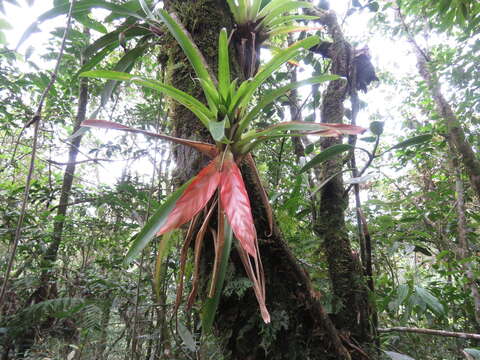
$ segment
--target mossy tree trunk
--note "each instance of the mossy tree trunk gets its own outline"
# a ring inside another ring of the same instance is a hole
[[[345,211],[348,204],[348,196],[345,192],[342,173],[343,159],[339,156],[326,162],[322,172],[322,180],[335,176],[321,190],[319,207],[315,217],[314,230],[321,239],[328,263],[331,283],[336,305],[335,314],[335,323],[340,329],[350,332],[356,340],[362,343],[371,341],[371,331],[369,323],[369,310],[367,290],[359,258],[352,249],[345,222]],[[325,11],[318,11],[314,13],[319,17],[319,21],[326,26],[333,41],[329,49],[329,56],[331,60],[331,72],[345,78],[330,82],[322,98],[321,121],[327,123],[343,123],[344,113],[344,103],[347,97],[356,90],[353,55],[353,50],[349,43],[345,40],[334,13]],[[321,144],[322,150],[342,142],[339,138],[325,138]]]
[[[263,190],[254,166],[251,161],[244,161],[241,165],[242,174],[250,197],[266,279],[267,296],[267,306],[272,317],[272,323],[268,325],[263,324],[254,293],[250,287],[244,288],[247,278],[240,260],[235,250],[231,253],[231,264],[225,285],[234,290],[223,294],[215,321],[215,332],[222,341],[225,356],[230,359],[246,360],[251,359],[362,359],[361,355],[351,348],[352,355],[348,352],[335,327],[319,302],[316,294],[313,290],[307,273],[299,264],[284,242],[280,231],[275,221],[271,230],[268,224],[268,211],[262,198]],[[216,43],[220,29],[224,27],[230,31],[233,25],[225,0],[170,0],[165,2],[169,11],[174,11],[201,50],[212,69],[216,69]],[[168,64],[169,80],[172,85],[194,95],[199,99],[204,100],[194,74],[181,50],[172,39],[171,43],[167,41],[164,47],[169,49]],[[174,105],[171,112],[176,136],[212,142],[208,134],[190,112],[183,107]],[[184,147],[179,146],[173,151],[177,162],[177,180],[183,182],[196,174],[208,160],[198,154]],[[213,245],[206,240],[203,251],[206,259],[213,259]],[[208,278],[209,272],[205,269],[204,278]],[[343,198],[339,206],[343,209]]]

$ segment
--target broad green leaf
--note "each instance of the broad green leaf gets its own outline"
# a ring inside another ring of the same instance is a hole
[[[135,48],[127,52],[114,66],[113,71],[124,72],[128,73],[131,69],[135,63],[135,62],[139,60],[148,48],[148,45],[143,45]],[[109,80],[104,87],[101,93],[101,105],[104,106],[108,101],[117,85],[117,80]]]
[[[101,37],[95,41],[84,50],[84,55],[87,59],[101,49],[111,46],[118,47],[119,45],[119,37],[122,32],[125,40],[144,35],[149,35],[152,33],[148,30],[140,25],[130,28],[123,28],[109,33]]]
[[[228,119],[227,117],[222,121],[211,121],[209,124],[209,131],[213,138],[216,142],[225,142],[226,139],[225,134],[225,130]]]
[[[145,0],[138,0],[140,4],[142,9],[145,13],[149,19],[154,19],[154,15],[153,14],[150,10],[148,5]]]
[[[274,28],[267,33],[269,37],[272,37],[278,35],[287,34],[295,32],[307,31],[320,30],[323,28],[319,27],[311,27],[307,26],[291,25],[288,25],[284,26],[279,26]]]
[[[429,309],[433,311],[436,315],[441,315],[445,314],[445,310],[443,306],[435,296],[431,294],[428,290],[424,288],[419,286],[415,286],[415,292],[425,303]]]
[[[224,246],[221,258],[220,268],[215,289],[215,294],[213,298],[207,298],[202,314],[202,329],[205,333],[209,333],[211,330],[220,299],[223,289],[224,282],[227,271],[232,242],[233,242],[233,231],[225,217],[225,232],[224,230],[225,236]]]
[[[184,184],[169,196],[155,213],[150,218],[140,232],[133,238],[134,240],[126,256],[125,261],[126,263],[130,263],[134,258],[138,256],[148,243],[154,238],[157,233],[165,223],[169,215],[174,208],[177,201],[182,195],[188,186],[194,180],[192,179]]]
[[[195,352],[197,348],[194,337],[193,336],[191,332],[180,322],[178,322],[178,333],[187,349],[193,352]]]
[[[83,0],[75,2],[72,14],[73,18],[88,14],[92,9],[97,8],[113,11],[127,17],[133,17],[142,20],[143,18],[135,12],[131,11],[128,7],[100,0]],[[70,7],[70,3],[66,3],[55,7],[39,16],[35,22],[24,32],[17,46],[17,48],[37,29],[39,24],[47,20],[53,19],[58,16],[68,14]]]
[[[168,255],[172,247],[173,242],[172,239],[173,239],[172,232],[168,232],[162,236],[160,240],[158,245],[156,261],[155,266],[155,270],[153,278],[153,286],[158,300],[160,299],[161,289],[161,285],[163,281],[164,277],[164,273],[165,273],[163,264],[164,260]]]
[[[327,123],[317,123],[301,121],[294,121],[290,122],[284,122],[271,126],[264,130],[256,132],[255,131],[251,131],[245,134],[240,141],[236,141],[235,148],[237,152],[243,153],[250,150],[260,142],[275,138],[289,136],[313,135],[324,136],[357,135],[363,133],[365,129],[358,126],[345,124]],[[286,134],[285,131],[300,131],[303,133]],[[279,134],[281,132],[284,134]]]
[[[409,288],[408,284],[402,284],[398,286],[395,299],[388,304],[389,310],[393,311],[397,310],[400,305],[404,303],[404,302],[407,298],[409,293]]]
[[[420,144],[431,140],[433,135],[429,134],[425,134],[427,135],[422,135],[416,136],[401,142],[395,145],[391,148],[388,150],[404,148],[411,146]]]
[[[207,82],[202,79],[199,79],[201,85],[204,91],[205,96],[206,96],[209,107],[215,118],[217,117],[219,106],[221,102],[220,101],[220,96],[216,89],[212,84]]]
[[[241,102],[245,99],[249,92],[249,88],[251,83],[251,79],[242,82],[236,91],[232,91],[232,99],[229,105],[228,111],[229,115],[233,118],[235,115],[235,111],[238,107]],[[232,86],[230,89],[232,90]]]
[[[240,16],[239,9],[235,2],[235,0],[227,0],[228,5],[236,23],[240,23]]]
[[[337,75],[320,75],[304,80],[286,85],[278,89],[270,91],[263,95],[259,103],[241,120],[239,124],[238,135],[240,136],[250,123],[266,106],[273,102],[280,97],[284,95],[289,91],[296,89],[302,86],[314,84],[338,79],[340,77]]]
[[[202,61],[203,57],[199,50],[180,25],[165,10],[160,10],[159,15],[164,22],[183,50],[185,54],[189,60],[197,75],[201,79],[213,85],[213,82],[206,68],[206,64]]]
[[[415,359],[407,355],[395,352],[389,351],[383,351],[386,355],[390,357],[390,359],[395,360],[415,360]]]
[[[344,152],[351,150],[353,146],[346,144],[338,144],[327,148],[321,152],[303,166],[299,173],[300,174],[314,167],[319,165],[324,162]]]
[[[138,1],[139,0],[130,0],[123,3],[122,6],[126,9],[130,10],[130,11],[135,13],[138,14],[144,18],[143,15],[142,11],[141,6]],[[112,22],[115,20],[121,19],[125,18],[125,15],[112,11],[110,15],[108,15],[105,19],[106,22]],[[128,21],[132,19],[132,18],[128,19],[125,19]]]
[[[102,78],[110,80],[131,81],[143,86],[151,88],[164,93],[177,101],[186,107],[195,114],[204,125],[208,128],[208,123],[214,116],[206,106],[188,94],[169,85],[163,84],[162,82],[154,80],[146,79],[123,72],[100,70],[93,70],[95,71],[90,71],[80,74],[80,76],[95,78]]]
[[[238,3],[239,24],[243,24],[245,23],[249,20],[254,20],[248,18],[248,9],[249,7],[247,1],[249,0],[236,0]]]
[[[111,53],[117,48],[118,44],[112,44],[110,45],[105,47],[105,48],[98,52],[85,63],[75,76],[75,78],[79,76],[82,73],[88,71],[92,69],[101,62]]]
[[[223,28],[220,33],[218,46],[219,50],[218,61],[218,86],[219,92],[222,98],[225,99],[227,98],[230,84],[230,71],[228,45],[228,37],[226,29]]]
[[[359,139],[359,140],[370,143],[373,143],[377,141],[377,136],[371,136],[367,137],[364,137]]]
[[[380,121],[374,121],[370,123],[370,130],[374,135],[379,136],[383,133],[384,129],[384,122]]]
[[[262,3],[262,0],[251,0],[251,6],[250,4],[248,15],[251,20],[256,19],[257,16],[260,10],[260,7]]]
[[[471,348],[467,348],[463,350],[463,351],[470,356],[472,360],[480,360],[480,350],[478,349]]]
[[[88,28],[99,32],[103,34],[109,33],[105,26],[101,23],[89,17],[88,14],[81,14],[83,15],[76,16],[75,19],[83,25]]]

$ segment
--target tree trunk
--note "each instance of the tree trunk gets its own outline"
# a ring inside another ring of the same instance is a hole
[[[246,275],[237,252],[232,250],[230,270],[226,280],[226,286],[234,290],[223,294],[215,320],[215,331],[223,343],[224,355],[230,359],[246,360],[251,359],[363,359],[363,355],[352,348],[351,356],[343,344],[340,336],[319,301],[319,295],[313,290],[307,273],[299,264],[284,242],[280,230],[274,220],[273,229],[269,227],[267,204],[263,200],[263,189],[252,161],[247,158],[241,165],[242,174],[250,197],[266,279],[267,303],[273,322],[266,326],[261,319],[257,301],[250,286],[245,290]],[[232,22],[225,0],[169,0],[165,3],[169,10],[174,11],[201,50],[212,69],[216,69],[216,41],[222,26],[231,31]],[[205,99],[195,80],[196,77],[179,47],[172,44],[168,60],[172,85],[189,93],[201,100]],[[176,136],[212,142],[207,133],[198,120],[186,109],[177,105],[173,107],[172,115]],[[182,182],[195,175],[207,160],[181,145],[173,150],[177,163],[177,178]],[[203,253],[207,259],[213,259],[213,246],[208,242],[204,242],[205,246]],[[351,309],[345,308],[346,317],[357,316],[351,314]],[[343,210],[344,202],[343,197],[340,206]],[[351,251],[347,249],[350,259],[351,264]],[[204,278],[208,278],[209,274],[205,271]]]
[[[34,301],[37,303],[56,296],[56,287],[54,283],[52,284],[51,268],[53,264],[57,259],[58,250],[62,240],[68,206],[76,168],[76,161],[78,154],[82,136],[76,136],[72,141],[69,147],[68,163],[65,169],[57,213],[54,219],[52,239],[42,258],[42,270],[39,289],[37,289]],[[79,97],[76,117],[74,123],[73,134],[80,128],[80,124],[85,120],[88,101],[88,78],[80,78]],[[80,65],[85,63],[83,58]],[[88,29],[84,31],[88,35]]]
[[[452,141],[455,149],[462,162],[469,177],[471,185],[480,201],[480,162],[471,145],[467,140],[462,125],[442,93],[438,79],[431,71],[429,67],[430,58],[427,52],[422,50],[411,36],[409,40],[415,53],[417,60],[417,66],[419,73],[430,88],[431,95],[435,103],[439,115],[446,125],[448,134]],[[403,22],[404,20],[400,12],[399,13]]]
[[[341,171],[344,164],[339,156],[326,162],[323,168],[322,180],[333,176],[335,177],[322,188],[320,198],[320,204],[314,225],[314,230],[323,241],[323,245],[327,258],[332,289],[337,301],[335,323],[340,328],[350,331],[360,343],[371,342],[371,330],[369,324],[369,311],[367,291],[364,280],[358,255],[352,251],[345,223],[345,212],[348,202],[343,184],[343,177]],[[331,61],[332,73],[345,77],[331,82],[323,96],[321,112],[321,121],[327,123],[343,123],[344,111],[344,102],[348,94],[355,89],[352,47],[345,41],[334,12],[315,11],[315,15],[319,16],[319,21],[327,27],[333,42],[330,46],[329,50]],[[322,150],[334,145],[341,143],[341,139],[327,138],[320,143]]]
[[[456,251],[458,258],[461,262],[467,281],[466,287],[470,289],[474,307],[474,315],[476,323],[476,328],[480,330],[480,293],[476,281],[472,264],[467,260],[471,255],[467,236],[468,232],[467,222],[465,213],[466,211],[465,207],[464,190],[462,174],[457,157],[452,157],[451,165],[451,169],[455,177],[455,191],[457,199],[456,203],[458,236],[457,234],[457,246]]]
[[[82,137],[80,136],[73,139],[69,149],[69,160],[65,170],[58,207],[53,226],[53,235],[49,246],[46,250],[41,260],[41,266],[40,283],[38,287],[29,298],[25,306],[39,303],[43,301],[57,297],[57,287],[56,278],[52,276],[52,268],[54,263],[57,259],[58,249],[63,237],[63,232],[68,206],[68,201],[70,196],[76,167],[75,163],[78,153],[78,149]],[[88,81],[85,77],[80,80],[79,96],[76,119],[75,119],[73,133],[79,129],[80,125],[85,119],[88,100]],[[35,337],[35,333],[38,329],[29,327],[19,336],[17,342],[26,344],[26,349],[30,348]],[[49,317],[41,326],[46,329],[50,328],[54,319]],[[71,333],[71,329],[65,329],[65,332]],[[23,358],[20,354],[19,358]],[[76,329],[72,331],[76,332]]]

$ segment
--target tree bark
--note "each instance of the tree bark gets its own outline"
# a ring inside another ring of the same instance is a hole
[[[58,207],[53,226],[53,232],[51,241],[42,258],[42,268],[44,269],[41,274],[41,284],[37,290],[34,301],[37,303],[56,296],[56,286],[52,284],[51,269],[53,263],[57,260],[58,250],[63,238],[63,231],[65,223],[74,176],[76,168],[76,160],[82,136],[79,136],[73,139],[69,147],[69,159],[64,174]],[[85,120],[88,100],[88,81],[85,77],[80,80],[80,90],[78,107],[73,132],[74,133],[80,128],[80,124]]]
[[[347,330],[361,343],[367,343],[371,341],[372,333],[369,323],[369,315],[368,296],[358,255],[352,251],[345,223],[345,210],[348,204],[348,198],[344,196],[343,176],[341,172],[343,164],[340,156],[325,162],[322,172],[322,178],[327,179],[335,174],[339,174],[322,188],[320,203],[314,226],[314,230],[323,241],[323,247],[326,253],[333,292],[340,304],[336,308],[335,324],[340,328]],[[319,16],[319,22],[326,26],[333,41],[329,48],[331,62],[332,73],[345,77],[347,80],[341,79],[330,82],[323,96],[321,112],[321,121],[327,123],[343,123],[344,111],[344,102],[349,94],[355,90],[352,47],[345,39],[337,20],[335,13],[328,11],[314,10],[313,14]],[[341,139],[327,138],[320,143],[322,150],[334,145],[341,143]]]
[[[466,260],[471,256],[469,246],[467,235],[468,231],[468,227],[465,212],[465,208],[464,187],[462,177],[462,173],[460,168],[458,159],[453,156],[451,169],[455,177],[455,191],[457,199],[456,203],[457,219],[457,243],[457,247],[456,252],[459,260],[461,261],[465,276],[468,282],[465,286],[470,289],[474,307],[474,313],[477,329],[480,329],[480,296],[471,262]]]
[[[409,41],[416,56],[417,62],[417,66],[419,73],[430,89],[431,95],[435,103],[437,111],[441,119],[444,121],[447,128],[447,132],[453,143],[455,149],[469,177],[471,185],[480,201],[480,161],[471,145],[467,140],[461,124],[450,105],[442,94],[438,78],[432,72],[429,64],[431,60],[427,50],[421,49],[411,34],[405,22],[405,19],[399,8],[397,12],[402,22],[404,28],[407,33]]]

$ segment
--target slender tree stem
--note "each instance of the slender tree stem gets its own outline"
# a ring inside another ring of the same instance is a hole
[[[0,291],[0,311],[3,306],[6,289],[15,258],[16,252],[21,235],[23,223],[26,213],[29,197],[31,182],[34,172],[38,141],[39,126],[41,121],[41,114],[43,109],[43,105],[47,96],[56,80],[59,68],[63,55],[66,43],[67,36],[71,25],[72,13],[75,2],[75,0],[71,0],[70,6],[68,14],[67,23],[64,33],[59,53],[56,62],[56,64],[49,83],[42,94],[35,114],[25,127],[27,127],[31,124],[34,124],[34,129],[32,149],[28,175],[27,175],[21,210],[15,233],[15,238],[12,247],[2,287]]]

